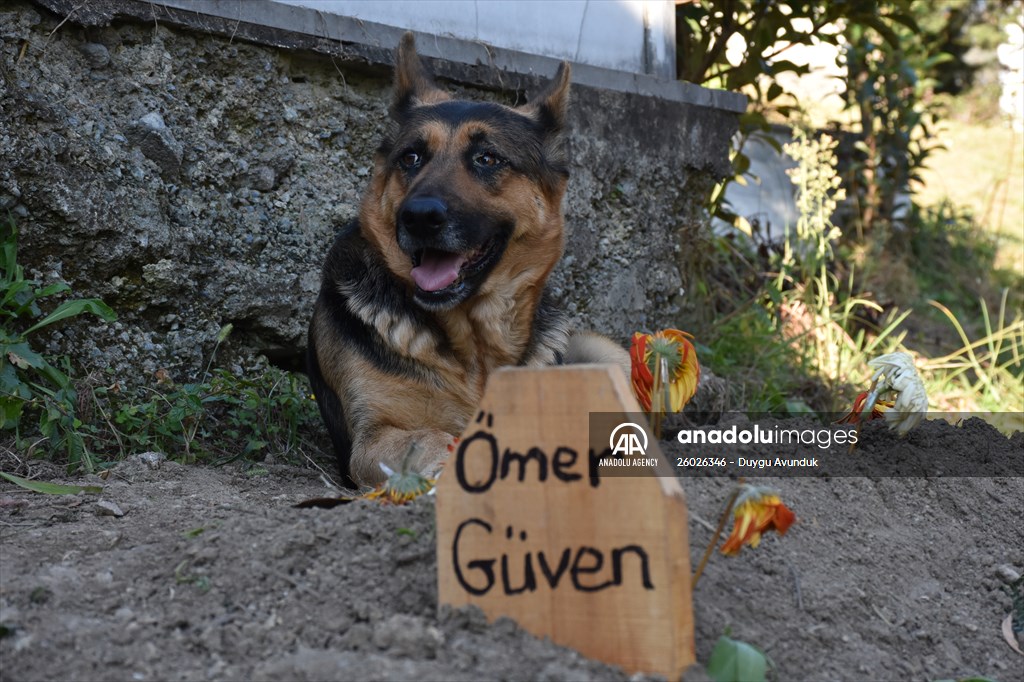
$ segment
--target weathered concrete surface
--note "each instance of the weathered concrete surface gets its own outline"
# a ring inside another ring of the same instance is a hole
[[[249,367],[264,353],[280,359],[297,358],[319,281],[319,268],[336,228],[353,215],[371,168],[373,151],[386,126],[390,76],[385,49],[348,47],[341,57],[322,56],[308,50],[272,48],[243,41],[255,27],[210,25],[219,35],[168,26],[166,21],[113,20],[109,25],[82,26],[24,0],[9,0],[0,7],[0,211],[12,213],[22,233],[22,260],[39,279],[67,281],[78,296],[100,296],[120,312],[116,324],[76,321],[55,332],[49,350],[72,353],[90,369],[112,367],[128,382],[140,381],[161,367],[181,382],[203,369],[222,325],[232,322],[236,331],[218,353],[218,360]],[[631,331],[677,323],[688,275],[689,246],[708,223],[699,205],[714,179],[725,167],[728,141],[736,125],[734,113],[580,86],[574,92],[571,120],[572,179],[565,206],[569,231],[566,259],[552,279],[557,296],[581,325],[599,328],[624,341]],[[434,64],[460,95],[514,102],[540,83],[525,76],[509,76],[488,68]],[[508,91],[465,84],[496,81],[515,85]]]

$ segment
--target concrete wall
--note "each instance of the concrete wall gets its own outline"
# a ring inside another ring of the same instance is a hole
[[[391,47],[399,32],[365,43],[345,42],[137,1],[9,0],[0,10],[0,209],[12,212],[22,233],[22,257],[31,273],[44,281],[65,280],[79,296],[99,296],[117,309],[121,319],[110,325],[84,319],[60,328],[45,350],[72,353],[90,370],[112,369],[120,381],[136,383],[162,367],[180,382],[203,370],[221,326],[232,322],[236,331],[218,353],[218,362],[237,367],[258,365],[262,353],[284,363],[299,358],[324,256],[336,229],[353,215],[371,169],[373,150],[388,124]],[[572,177],[565,205],[569,232],[567,254],[552,280],[558,298],[580,325],[601,328],[624,341],[633,330],[678,324],[689,276],[690,246],[708,226],[701,202],[716,177],[726,173],[728,142],[736,127],[736,111],[699,105],[725,95],[681,88],[691,102],[581,85],[574,87],[571,120]],[[432,60],[431,65],[459,96],[522,102],[544,79],[491,65]],[[554,72],[554,62],[523,62],[524,56],[494,50],[494,61],[531,64]]]
[[[483,42],[494,46],[627,72],[652,74],[668,79],[675,78],[675,16],[673,0],[560,0],[556,2],[539,2],[535,0],[420,0],[412,2],[404,0],[273,0],[280,3],[314,8],[318,11],[432,34]]]

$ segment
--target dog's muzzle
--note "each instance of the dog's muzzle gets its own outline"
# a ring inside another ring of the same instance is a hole
[[[448,205],[441,199],[432,196],[410,197],[400,207],[398,213],[399,240],[404,249],[411,252],[413,267],[411,274],[418,288],[425,292],[437,292],[445,289],[458,281],[463,267],[467,262],[469,256],[454,244],[450,244],[451,235],[445,231],[450,225]]]
[[[507,240],[504,231],[483,227],[479,221],[457,212],[446,201],[436,196],[424,195],[407,198],[399,207],[396,216],[398,245],[411,258],[412,266],[410,274],[416,286],[415,298],[423,307],[434,310],[446,309],[471,296],[490,269],[500,258]]]
[[[448,208],[445,202],[435,197],[417,197],[406,200],[400,209],[398,217],[400,226],[411,236],[420,240],[429,241],[439,236],[448,224]]]

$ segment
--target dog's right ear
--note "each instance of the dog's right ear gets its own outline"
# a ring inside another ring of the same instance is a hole
[[[450,100],[450,95],[437,87],[416,51],[413,32],[405,32],[396,51],[394,97],[390,112],[393,118],[401,121],[414,107]]]

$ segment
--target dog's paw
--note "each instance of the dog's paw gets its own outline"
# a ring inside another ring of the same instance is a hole
[[[423,430],[415,433],[422,434],[416,442],[418,453],[418,460],[413,465],[421,474],[429,478],[437,478],[443,470],[445,464],[453,451],[458,438],[445,432],[434,430]]]

